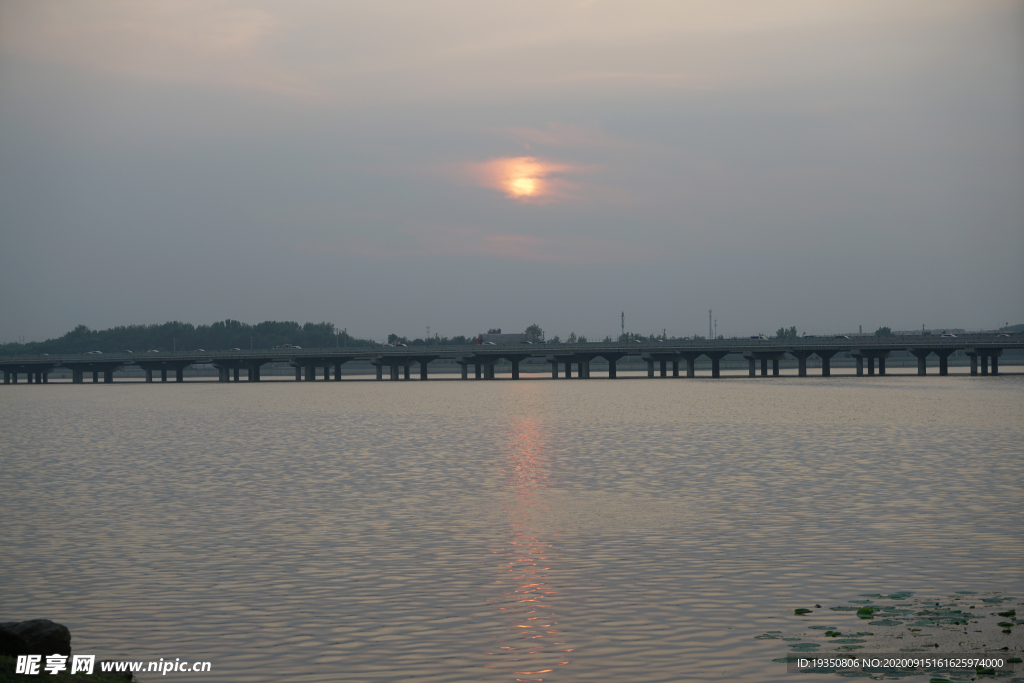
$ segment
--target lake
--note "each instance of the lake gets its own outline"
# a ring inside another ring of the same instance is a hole
[[[868,593],[948,596],[962,590],[1017,595],[1024,590],[1024,377],[927,376],[534,381],[294,382],[3,386],[0,503],[5,550],[0,558],[0,621],[49,617],[71,628],[74,652],[110,659],[211,661],[210,674],[141,675],[142,681],[558,681],[805,680],[772,660],[786,655],[786,641],[755,638],[769,631],[794,632],[809,624],[793,610],[823,605],[820,623],[849,614],[824,611]]]

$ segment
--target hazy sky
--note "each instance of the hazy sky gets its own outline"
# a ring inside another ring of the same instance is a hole
[[[469,334],[495,327],[518,332],[535,321],[551,334],[617,335],[620,311],[636,332],[707,333],[707,309],[714,308],[720,334],[749,334],[794,325],[805,332],[988,326],[1024,322],[1024,3],[1020,0],[784,0],[625,2],[480,1],[0,0],[0,341],[54,337],[81,323],[96,328],[135,323],[287,320],[334,322],[356,336]]]

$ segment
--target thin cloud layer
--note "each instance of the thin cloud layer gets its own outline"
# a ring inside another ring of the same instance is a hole
[[[564,176],[585,172],[587,167],[549,161],[535,157],[501,157],[478,163],[471,163],[466,166],[471,177],[481,186],[500,191],[511,199],[527,202],[544,202],[564,200],[572,196],[570,191],[574,184]]]

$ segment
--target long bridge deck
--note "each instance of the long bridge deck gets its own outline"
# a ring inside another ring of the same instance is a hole
[[[684,363],[686,377],[695,377],[695,361],[703,355],[711,361],[711,377],[720,377],[720,359],[730,355],[740,355],[748,360],[750,376],[756,375],[758,364],[762,375],[779,375],[779,362],[788,355],[797,359],[799,376],[807,376],[807,359],[813,355],[821,360],[821,374],[829,377],[833,355],[846,352],[856,359],[857,374],[873,373],[885,374],[885,362],[894,351],[908,352],[917,358],[919,376],[927,373],[929,355],[937,356],[939,375],[948,374],[948,356],[959,350],[971,358],[971,374],[999,374],[998,358],[1008,349],[1024,349],[1024,335],[967,335],[958,337],[917,336],[909,337],[802,338],[791,340],[709,340],[672,342],[490,345],[247,350],[177,353],[115,353],[50,356],[21,356],[0,358],[5,384],[18,383],[19,375],[25,375],[28,383],[47,383],[49,373],[59,367],[71,370],[74,383],[83,383],[87,373],[91,373],[93,382],[112,382],[115,369],[133,366],[143,370],[149,383],[157,372],[165,382],[170,371],[178,382],[184,381],[184,368],[195,365],[211,365],[219,370],[220,381],[238,381],[243,370],[250,381],[260,381],[260,368],[270,362],[287,363],[295,368],[295,380],[315,381],[320,373],[325,380],[342,378],[341,365],[353,361],[365,361],[376,367],[377,380],[384,378],[384,368],[388,368],[390,379],[409,379],[411,366],[418,365],[420,379],[427,380],[429,363],[440,359],[461,365],[463,379],[468,379],[470,366],[476,379],[494,379],[494,365],[503,360],[511,363],[513,380],[519,378],[521,361],[538,358],[551,364],[551,377],[573,377],[573,365],[579,378],[590,378],[590,362],[599,357],[607,361],[609,378],[616,378],[617,361],[627,357],[638,357],[647,363],[648,377],[667,376],[680,377],[680,363]]]

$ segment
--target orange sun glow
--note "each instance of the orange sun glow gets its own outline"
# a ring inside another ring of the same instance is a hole
[[[479,184],[502,192],[509,198],[521,200],[536,200],[551,199],[564,194],[565,182],[550,176],[575,170],[572,166],[554,163],[533,157],[502,157],[471,165],[473,176]]]

